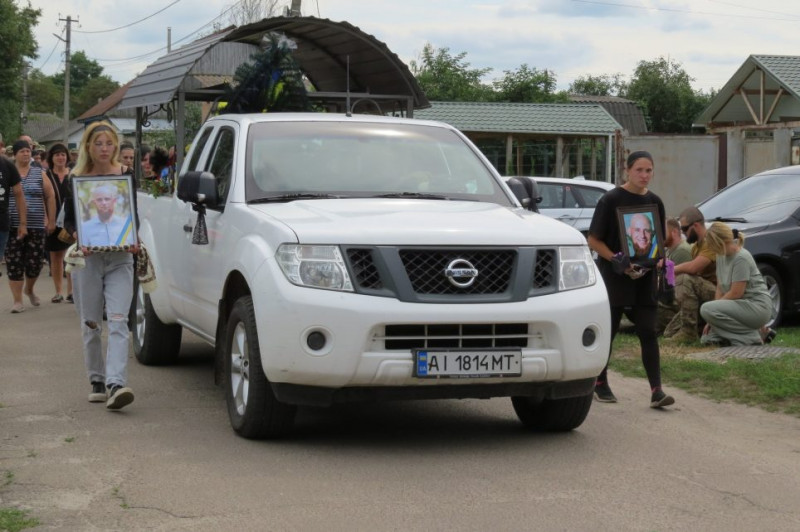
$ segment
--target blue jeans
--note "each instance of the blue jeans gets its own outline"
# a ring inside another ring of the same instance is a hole
[[[129,342],[128,317],[133,291],[133,255],[125,252],[93,253],[85,258],[85,267],[72,272],[75,306],[80,315],[86,367],[90,382],[103,382],[109,386],[114,385],[126,386],[127,382],[127,366]],[[104,303],[106,308],[108,329],[107,352],[104,358],[101,344]]]

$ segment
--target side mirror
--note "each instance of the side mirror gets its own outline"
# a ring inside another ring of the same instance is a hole
[[[538,191],[535,181],[531,178],[521,177],[512,177],[507,180],[507,184],[517,198],[525,209],[539,213],[538,204],[543,200]]]
[[[178,182],[177,195],[180,200],[194,204],[202,205],[212,208],[216,207],[218,203],[217,185],[215,177],[211,172],[205,172],[191,171],[180,177]]]

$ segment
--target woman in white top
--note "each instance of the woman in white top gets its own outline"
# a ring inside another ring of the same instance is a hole
[[[86,368],[92,389],[89,395],[89,402],[105,402],[108,409],[119,409],[131,403],[134,399],[133,391],[127,385],[127,368],[129,341],[128,314],[133,294],[134,263],[132,254],[139,250],[135,244],[130,251],[116,251],[92,252],[84,246],[85,267],[72,271],[75,304],[80,315]],[[75,176],[98,176],[121,175],[128,170],[118,162],[119,138],[113,126],[106,121],[92,123],[85,131],[81,143],[77,162],[73,171]],[[76,236],[77,219],[73,198],[69,197],[65,203],[65,227]],[[101,341],[104,305],[106,310],[108,327],[107,354],[103,358]],[[134,217],[137,209],[135,204],[131,206]]]

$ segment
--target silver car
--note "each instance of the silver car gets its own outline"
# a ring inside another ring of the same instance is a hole
[[[590,180],[580,177],[570,179],[545,177],[517,177],[517,179],[529,179],[535,182],[540,200],[537,205],[539,213],[557,219],[574,227],[586,235],[588,231],[594,212],[595,207],[601,196],[617,186],[611,183]]]

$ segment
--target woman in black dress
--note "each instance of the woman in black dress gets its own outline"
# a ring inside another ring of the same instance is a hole
[[[665,211],[662,200],[647,188],[653,175],[653,158],[648,152],[638,151],[630,154],[626,162],[627,181],[622,185],[607,192],[598,203],[590,226],[588,240],[589,245],[598,255],[598,266],[608,292],[611,309],[612,342],[618,330],[623,312],[628,309],[641,345],[641,356],[651,389],[651,408],[659,408],[673,404],[675,400],[661,389],[660,356],[656,330],[657,304],[657,286],[656,263],[645,269],[632,265],[626,252],[627,242],[621,242],[618,209],[628,207],[648,207],[657,211],[663,224]],[[606,367],[598,377],[595,390],[596,400],[603,402],[617,402],[616,398],[609,387]]]
[[[56,207],[56,221],[61,220],[63,216],[63,206],[65,198],[69,195],[70,182],[69,177],[70,170],[67,166],[69,159],[69,152],[65,144],[55,143],[48,151],[46,156],[47,168],[46,174],[50,181],[54,190]],[[63,226],[63,221],[59,226],[58,222],[55,231],[46,237],[45,248],[49,253],[50,261],[50,270],[56,293],[50,301],[54,303],[60,303],[65,299],[62,290],[64,275],[64,260],[66,251],[70,244],[59,239],[60,231]],[[67,276],[67,293],[66,300],[73,303],[72,290],[72,281],[71,276]]]

